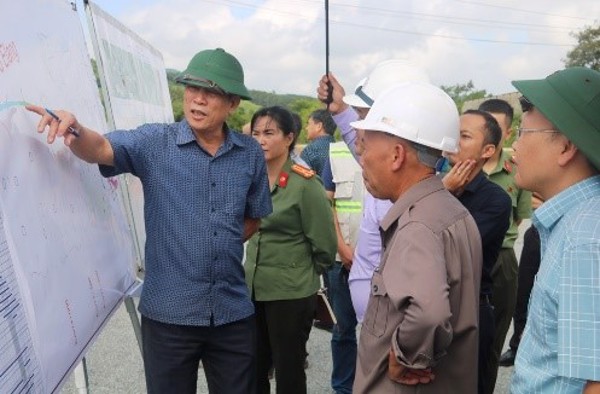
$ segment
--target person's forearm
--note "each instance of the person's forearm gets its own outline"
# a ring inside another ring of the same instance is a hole
[[[335,227],[337,240],[337,251],[341,259],[341,262],[346,266],[350,267],[352,260],[353,250],[350,246],[346,244],[342,234],[338,219],[336,210],[334,208],[333,211],[334,223]]]
[[[94,131],[85,127],[82,127],[78,130],[80,135],[71,142],[69,147],[76,156],[89,163],[96,163],[110,166],[114,165],[114,155],[109,141],[105,137]]]
[[[583,394],[600,394],[600,382],[596,381],[588,381],[585,387],[584,386]]]
[[[258,230],[260,226],[260,219],[246,218],[244,220],[244,229],[243,238],[244,242],[246,241],[254,235]]]
[[[340,133],[344,141],[355,158],[358,160],[355,150],[355,144],[357,136],[356,131],[350,124],[352,122],[358,120],[358,115],[351,107],[345,108],[345,110],[338,114],[333,116],[333,118],[340,130]]]
[[[42,133],[47,132],[47,141],[50,145],[55,142],[57,138],[63,138],[65,143],[77,157],[89,163],[96,163],[110,166],[114,165],[114,152],[110,143],[104,136],[80,124],[74,115],[68,111],[60,110],[52,110],[36,105],[30,104],[25,107],[28,110],[41,116],[37,129],[38,133]]]

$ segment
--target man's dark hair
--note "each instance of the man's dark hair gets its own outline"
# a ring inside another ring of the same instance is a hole
[[[328,110],[320,109],[314,111],[310,114],[309,118],[313,119],[314,122],[317,122],[322,124],[324,128],[326,133],[330,135],[333,135],[337,126],[331,115]]]
[[[514,111],[512,106],[506,101],[501,99],[489,99],[480,104],[478,109],[486,112],[491,113],[504,114],[506,118],[509,128],[512,123],[514,115]]]
[[[520,102],[521,108],[523,113],[530,111],[533,107],[533,105],[525,96],[521,96],[519,99],[519,104]]]
[[[293,151],[296,141],[298,133],[297,130],[297,125],[291,112],[282,106],[272,106],[270,107],[264,107],[255,112],[251,120],[251,130],[253,130],[257,119],[263,117],[269,117],[276,123],[278,127],[283,133],[286,136],[293,132],[294,138],[289,147],[289,152]]]
[[[484,144],[493,144],[497,149],[501,139],[502,135],[502,131],[496,119],[489,113],[482,110],[468,110],[463,113],[463,115],[471,114],[469,115],[477,115],[483,117],[485,121],[484,128]]]

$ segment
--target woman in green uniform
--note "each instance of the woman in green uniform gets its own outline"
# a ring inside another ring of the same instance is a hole
[[[266,160],[273,207],[272,214],[262,219],[259,231],[250,239],[247,249],[245,268],[247,281],[256,310],[257,332],[257,393],[270,393],[268,371],[271,365],[275,367],[276,393],[306,393],[306,376],[304,371],[305,347],[307,339],[305,327],[311,323],[315,312],[321,273],[333,263],[337,247],[331,207],[321,182],[312,170],[293,163],[290,157],[296,138],[293,118],[290,112],[283,107],[275,106],[261,109],[255,113],[251,121],[251,134],[261,144]]]

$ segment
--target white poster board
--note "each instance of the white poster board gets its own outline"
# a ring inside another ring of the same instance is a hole
[[[3,7],[0,18],[0,304],[0,344],[0,392],[52,392],[57,390],[135,281],[131,263],[135,258],[131,234],[123,208],[117,178],[102,179],[97,167],[78,160],[60,140],[49,146],[45,135],[36,133],[39,116],[24,110],[24,101],[55,109],[67,109],[75,114],[82,123],[98,131],[106,130],[103,111],[78,16],[67,0],[31,0],[26,2],[11,2],[10,7]]]
[[[165,66],[162,54],[139,36],[91,1],[86,4],[86,12],[97,63],[110,125],[114,129],[132,129],[146,123],[172,123],[174,119]],[[143,216],[143,194],[141,182],[134,176],[126,174],[122,176],[126,186],[124,193],[126,197],[129,216],[134,226],[139,255],[143,261],[138,264],[143,266],[145,238],[146,240]]]

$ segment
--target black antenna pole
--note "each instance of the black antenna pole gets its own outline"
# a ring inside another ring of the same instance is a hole
[[[325,70],[327,78],[329,78],[329,1],[325,0],[325,42],[326,40],[325,47],[325,54],[326,70]],[[325,102],[327,106],[327,109],[329,109],[329,105],[333,100],[333,88],[331,82],[328,80],[327,84],[328,88],[328,95]]]

